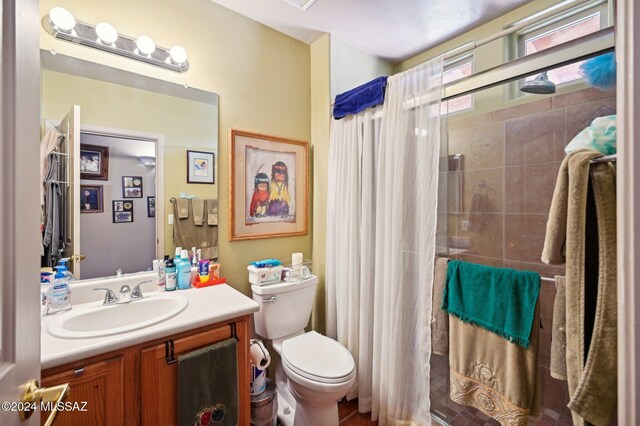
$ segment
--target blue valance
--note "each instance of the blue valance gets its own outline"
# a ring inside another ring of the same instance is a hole
[[[336,96],[333,112],[334,119],[340,119],[350,114],[356,114],[370,107],[383,103],[384,99],[387,82],[388,77],[384,76],[375,79],[351,90],[343,93]]]

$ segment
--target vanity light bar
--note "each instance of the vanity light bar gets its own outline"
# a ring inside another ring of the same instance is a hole
[[[53,8],[49,15],[43,16],[42,25],[47,32],[57,39],[105,51],[177,72],[183,73],[189,70],[189,64],[185,50],[178,45],[168,49],[158,46],[147,36],[140,36],[137,40],[125,35],[117,33],[111,24],[101,23],[96,26],[73,19],[72,15],[65,10],[69,14],[63,17],[72,19],[65,19],[64,25],[56,25],[55,23],[61,8]]]

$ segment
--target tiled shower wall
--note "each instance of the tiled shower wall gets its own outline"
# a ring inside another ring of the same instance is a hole
[[[448,155],[463,154],[458,171],[449,171],[447,176],[448,198],[447,226],[449,257],[494,266],[537,271],[544,277],[564,274],[564,268],[542,264],[540,260],[549,209],[559,167],[564,157],[564,147],[596,117],[615,114],[615,98],[613,94],[593,89],[584,89],[575,92],[543,98],[532,97],[533,102],[474,116],[450,117],[448,125]],[[565,382],[554,380],[549,373],[552,316],[555,287],[553,283],[542,282],[540,299],[540,310],[543,327],[540,331],[539,363],[541,378],[542,416],[531,419],[530,424],[547,425],[565,425],[572,424],[567,404],[568,394]],[[447,422],[453,425],[480,425],[497,423],[476,410],[452,403],[448,398],[448,358],[432,356],[432,410],[445,415]]]

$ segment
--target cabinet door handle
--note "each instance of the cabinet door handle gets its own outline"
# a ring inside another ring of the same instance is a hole
[[[33,414],[33,410],[28,409],[26,405],[39,404],[42,402],[47,403],[54,403],[53,408],[44,426],[51,426],[53,423],[58,412],[58,406],[66,397],[69,391],[69,383],[51,387],[44,387],[40,388],[37,380],[34,379],[26,385],[21,398],[21,402],[26,403],[24,410],[19,412],[19,416],[22,421],[27,419]]]

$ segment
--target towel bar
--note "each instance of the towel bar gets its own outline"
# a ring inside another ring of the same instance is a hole
[[[175,349],[173,340],[164,341],[165,345],[165,359],[168,365],[176,363],[178,361],[175,356]],[[236,342],[240,340],[237,334],[236,323],[230,323],[229,325],[231,334],[230,338],[232,337],[236,339]]]

